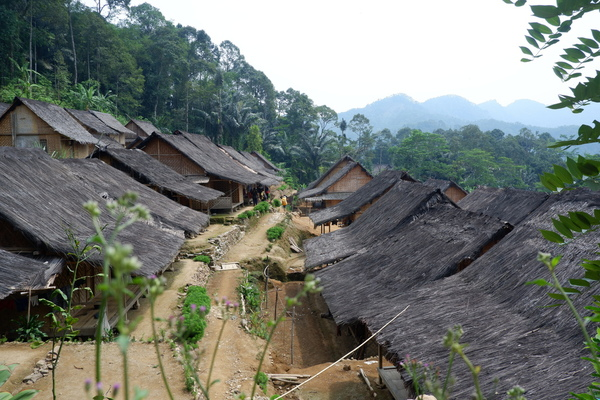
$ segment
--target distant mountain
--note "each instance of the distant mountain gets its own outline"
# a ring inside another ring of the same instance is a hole
[[[370,121],[376,132],[388,127],[392,133],[396,133],[399,129],[407,127],[431,132],[437,129],[457,129],[470,124],[478,125],[481,130],[486,131],[500,128],[505,134],[517,135],[522,128],[527,128],[534,132],[547,132],[558,139],[561,135],[572,136],[577,134],[578,129],[581,124],[592,125],[595,116],[600,115],[600,104],[595,103],[586,108],[585,112],[578,114],[573,114],[569,109],[554,110],[548,109],[544,104],[530,100],[519,100],[505,107],[494,101],[490,101],[479,104],[475,104],[459,96],[449,95],[434,98],[421,103],[404,94],[397,94],[375,102],[368,105],[363,108],[357,108],[338,114],[340,121],[343,117],[348,123],[355,114],[364,114]],[[353,132],[345,131],[348,137],[355,139]]]

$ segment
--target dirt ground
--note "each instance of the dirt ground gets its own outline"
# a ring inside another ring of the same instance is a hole
[[[313,376],[331,365],[355,346],[356,342],[348,332],[338,331],[333,321],[320,317],[328,310],[320,294],[311,294],[298,306],[286,312],[286,320],[279,325],[267,353],[262,370],[268,373],[287,373]],[[265,341],[247,332],[244,322],[247,316],[236,313],[223,316],[219,307],[212,306],[205,334],[199,345],[202,352],[199,372],[205,382],[211,369],[211,382],[217,380],[210,388],[210,400],[236,399],[241,393],[250,395],[260,353],[265,345]],[[286,399],[319,400],[358,400],[374,397],[358,374],[360,368],[366,374],[379,399],[392,400],[388,391],[377,386],[377,360],[373,357],[365,360],[343,360],[285,397]],[[206,285],[209,295],[217,299],[227,298],[235,302],[239,301],[236,289],[245,269],[213,271],[204,264],[183,258],[174,264],[173,270],[165,273],[167,285],[156,306],[157,317],[165,319],[179,315],[180,298],[186,285]],[[162,380],[154,347],[147,300],[142,298],[140,308],[129,313],[130,321],[139,321],[131,336],[134,340],[128,352],[130,384],[149,391],[148,399],[168,399]],[[84,391],[84,380],[94,378],[94,346],[92,342],[67,344],[63,350],[57,371],[57,399],[92,398]],[[26,389],[42,390],[36,399],[52,399],[51,376],[47,376],[30,385],[22,384],[23,378],[31,373],[37,361],[43,359],[51,348],[50,343],[33,350],[27,344],[5,343],[0,346],[0,363],[19,365],[2,390],[14,393]],[[224,257],[220,262],[239,262],[243,265],[245,260],[268,256],[266,230],[284,218],[284,214],[276,212],[264,215]],[[122,359],[116,343],[108,343],[102,346],[103,386],[107,396],[113,397],[112,384],[123,382]],[[183,370],[173,351],[167,343],[159,343],[160,354],[175,399],[195,399],[184,387]],[[294,296],[302,287],[303,282],[282,282],[271,280],[268,290],[266,317],[273,318],[280,315],[284,308],[286,296]],[[206,232],[187,242],[186,249],[206,246],[207,240],[229,230],[231,226],[211,225]],[[321,231],[313,228],[309,218],[294,216],[292,221],[295,228],[317,234]],[[282,256],[286,267],[295,268],[303,264],[303,255],[287,252]],[[267,395],[282,394],[295,387],[289,384],[275,386],[270,381]],[[159,339],[167,325],[158,323]],[[259,388],[254,398],[265,397]],[[122,392],[115,399],[125,399]],[[211,368],[212,354],[216,354]]]

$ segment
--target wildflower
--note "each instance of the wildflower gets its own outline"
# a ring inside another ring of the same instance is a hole
[[[113,386],[113,395],[116,397],[118,393],[120,388],[121,388],[121,385],[119,383],[115,383]]]
[[[191,311],[194,312],[196,311],[197,307],[197,305],[195,304],[191,304],[190,307]]]
[[[92,380],[88,378],[86,379],[85,379],[84,383],[86,392],[89,392],[90,388],[91,390]]]
[[[96,390],[98,391],[102,391],[103,386],[101,382],[97,382],[96,385]]]
[[[207,309],[206,306],[203,305],[199,307],[199,309],[201,313],[205,313]]]

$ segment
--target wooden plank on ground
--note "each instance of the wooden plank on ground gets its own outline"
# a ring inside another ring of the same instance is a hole
[[[404,384],[401,378],[400,374],[394,366],[387,366],[389,367],[378,368],[378,372],[384,383],[394,398],[396,400],[407,400],[407,393],[404,387]]]

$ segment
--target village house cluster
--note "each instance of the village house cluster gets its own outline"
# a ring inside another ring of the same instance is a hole
[[[114,228],[116,221],[105,209],[106,202],[120,197],[128,191],[137,193],[139,202],[149,209],[152,220],[148,223],[136,223],[121,233],[118,240],[132,245],[143,266],[134,274],[144,276],[159,275],[172,265],[185,239],[201,233],[209,225],[209,214],[219,211],[233,211],[248,202],[246,194],[252,188],[281,184],[278,169],[260,154],[239,151],[227,146],[218,146],[204,136],[180,131],[165,135],[147,121],[131,120],[124,126],[111,115],[95,111],[70,110],[50,103],[23,98],[15,98],[12,104],[0,104],[0,162],[3,172],[0,176],[0,308],[3,321],[0,334],[10,338],[18,315],[46,314],[39,301],[41,297],[49,297],[56,287],[68,294],[72,280],[69,268],[75,265],[73,239],[84,241],[94,233],[90,217],[83,207],[84,202],[95,200],[103,211],[101,218],[107,230]],[[87,291],[75,291],[74,303],[85,306],[76,314],[79,319],[75,327],[82,336],[92,336],[96,327],[98,298]],[[94,253],[78,270],[78,284],[93,289],[98,285],[102,262],[100,254]],[[135,307],[142,293],[132,285],[135,295],[127,300],[126,310]],[[116,309],[109,305],[108,320],[111,328],[116,322]]]

